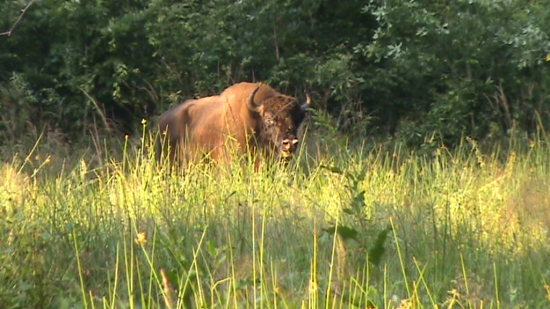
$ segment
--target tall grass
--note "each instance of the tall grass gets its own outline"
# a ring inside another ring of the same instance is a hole
[[[442,147],[427,155],[417,155],[401,147],[369,146],[352,148],[334,142],[328,150],[303,149],[295,165],[258,168],[245,161],[226,166],[199,162],[177,170],[156,164],[148,143],[101,146],[62,158],[43,140],[25,154],[6,157],[0,167],[0,308],[394,308],[544,308],[550,306],[550,241],[548,232],[550,218],[550,148],[544,135],[525,147],[513,144],[505,151],[482,152],[471,139],[452,152]],[[114,148],[121,149],[122,156],[109,155]]]

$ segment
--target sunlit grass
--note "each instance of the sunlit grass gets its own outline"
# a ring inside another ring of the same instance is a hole
[[[89,150],[62,159],[51,149],[37,147],[22,156],[16,155],[0,164],[0,264],[0,308],[187,308],[192,307],[251,308],[500,308],[521,307],[542,308],[548,306],[550,244],[548,230],[550,223],[550,148],[542,137],[525,147],[511,145],[508,151],[481,152],[474,141],[466,141],[457,150],[436,149],[428,155],[417,155],[401,147],[390,148],[380,145],[351,149],[336,143],[324,152],[320,146],[304,149],[296,165],[257,168],[247,160],[227,166],[201,162],[190,164],[187,168],[168,170],[167,165],[158,166],[144,141],[133,146],[128,139],[119,147],[125,154],[115,157]]]

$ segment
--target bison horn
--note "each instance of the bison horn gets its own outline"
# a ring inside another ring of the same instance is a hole
[[[259,105],[257,105],[254,101],[254,97],[256,93],[259,89],[261,87],[258,87],[252,91],[248,98],[247,106],[250,111],[257,112],[259,111]]]
[[[301,109],[305,111],[310,105],[311,107],[312,100],[309,94],[307,92],[306,94],[306,102],[301,105]]]

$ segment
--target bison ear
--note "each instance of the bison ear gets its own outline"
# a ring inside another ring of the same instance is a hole
[[[309,107],[311,106],[312,101],[311,97],[307,92],[306,94],[306,102],[301,105],[301,109],[304,111]]]
[[[254,97],[256,93],[259,89],[260,87],[258,86],[257,88],[252,91],[248,98],[247,106],[250,111],[255,112],[259,112],[259,109],[261,105],[256,104],[254,101]]]

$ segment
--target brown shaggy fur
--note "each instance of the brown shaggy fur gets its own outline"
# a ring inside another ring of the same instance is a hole
[[[236,150],[242,153],[250,152],[253,156],[259,152],[269,156],[278,157],[284,140],[297,141],[297,130],[306,114],[295,98],[280,94],[269,86],[261,83],[248,83],[244,82],[228,87],[219,95],[193,100],[188,100],[183,103],[168,110],[160,116],[158,122],[160,130],[166,135],[163,140],[169,142],[171,159],[188,161],[194,159],[196,155],[209,154],[214,160],[228,159],[231,152]],[[250,110],[247,104],[251,93],[259,86],[259,90],[254,94],[254,101],[258,108],[257,112]],[[162,142],[158,143],[157,155],[159,159],[162,148]],[[290,156],[295,149],[291,147],[284,155]]]

